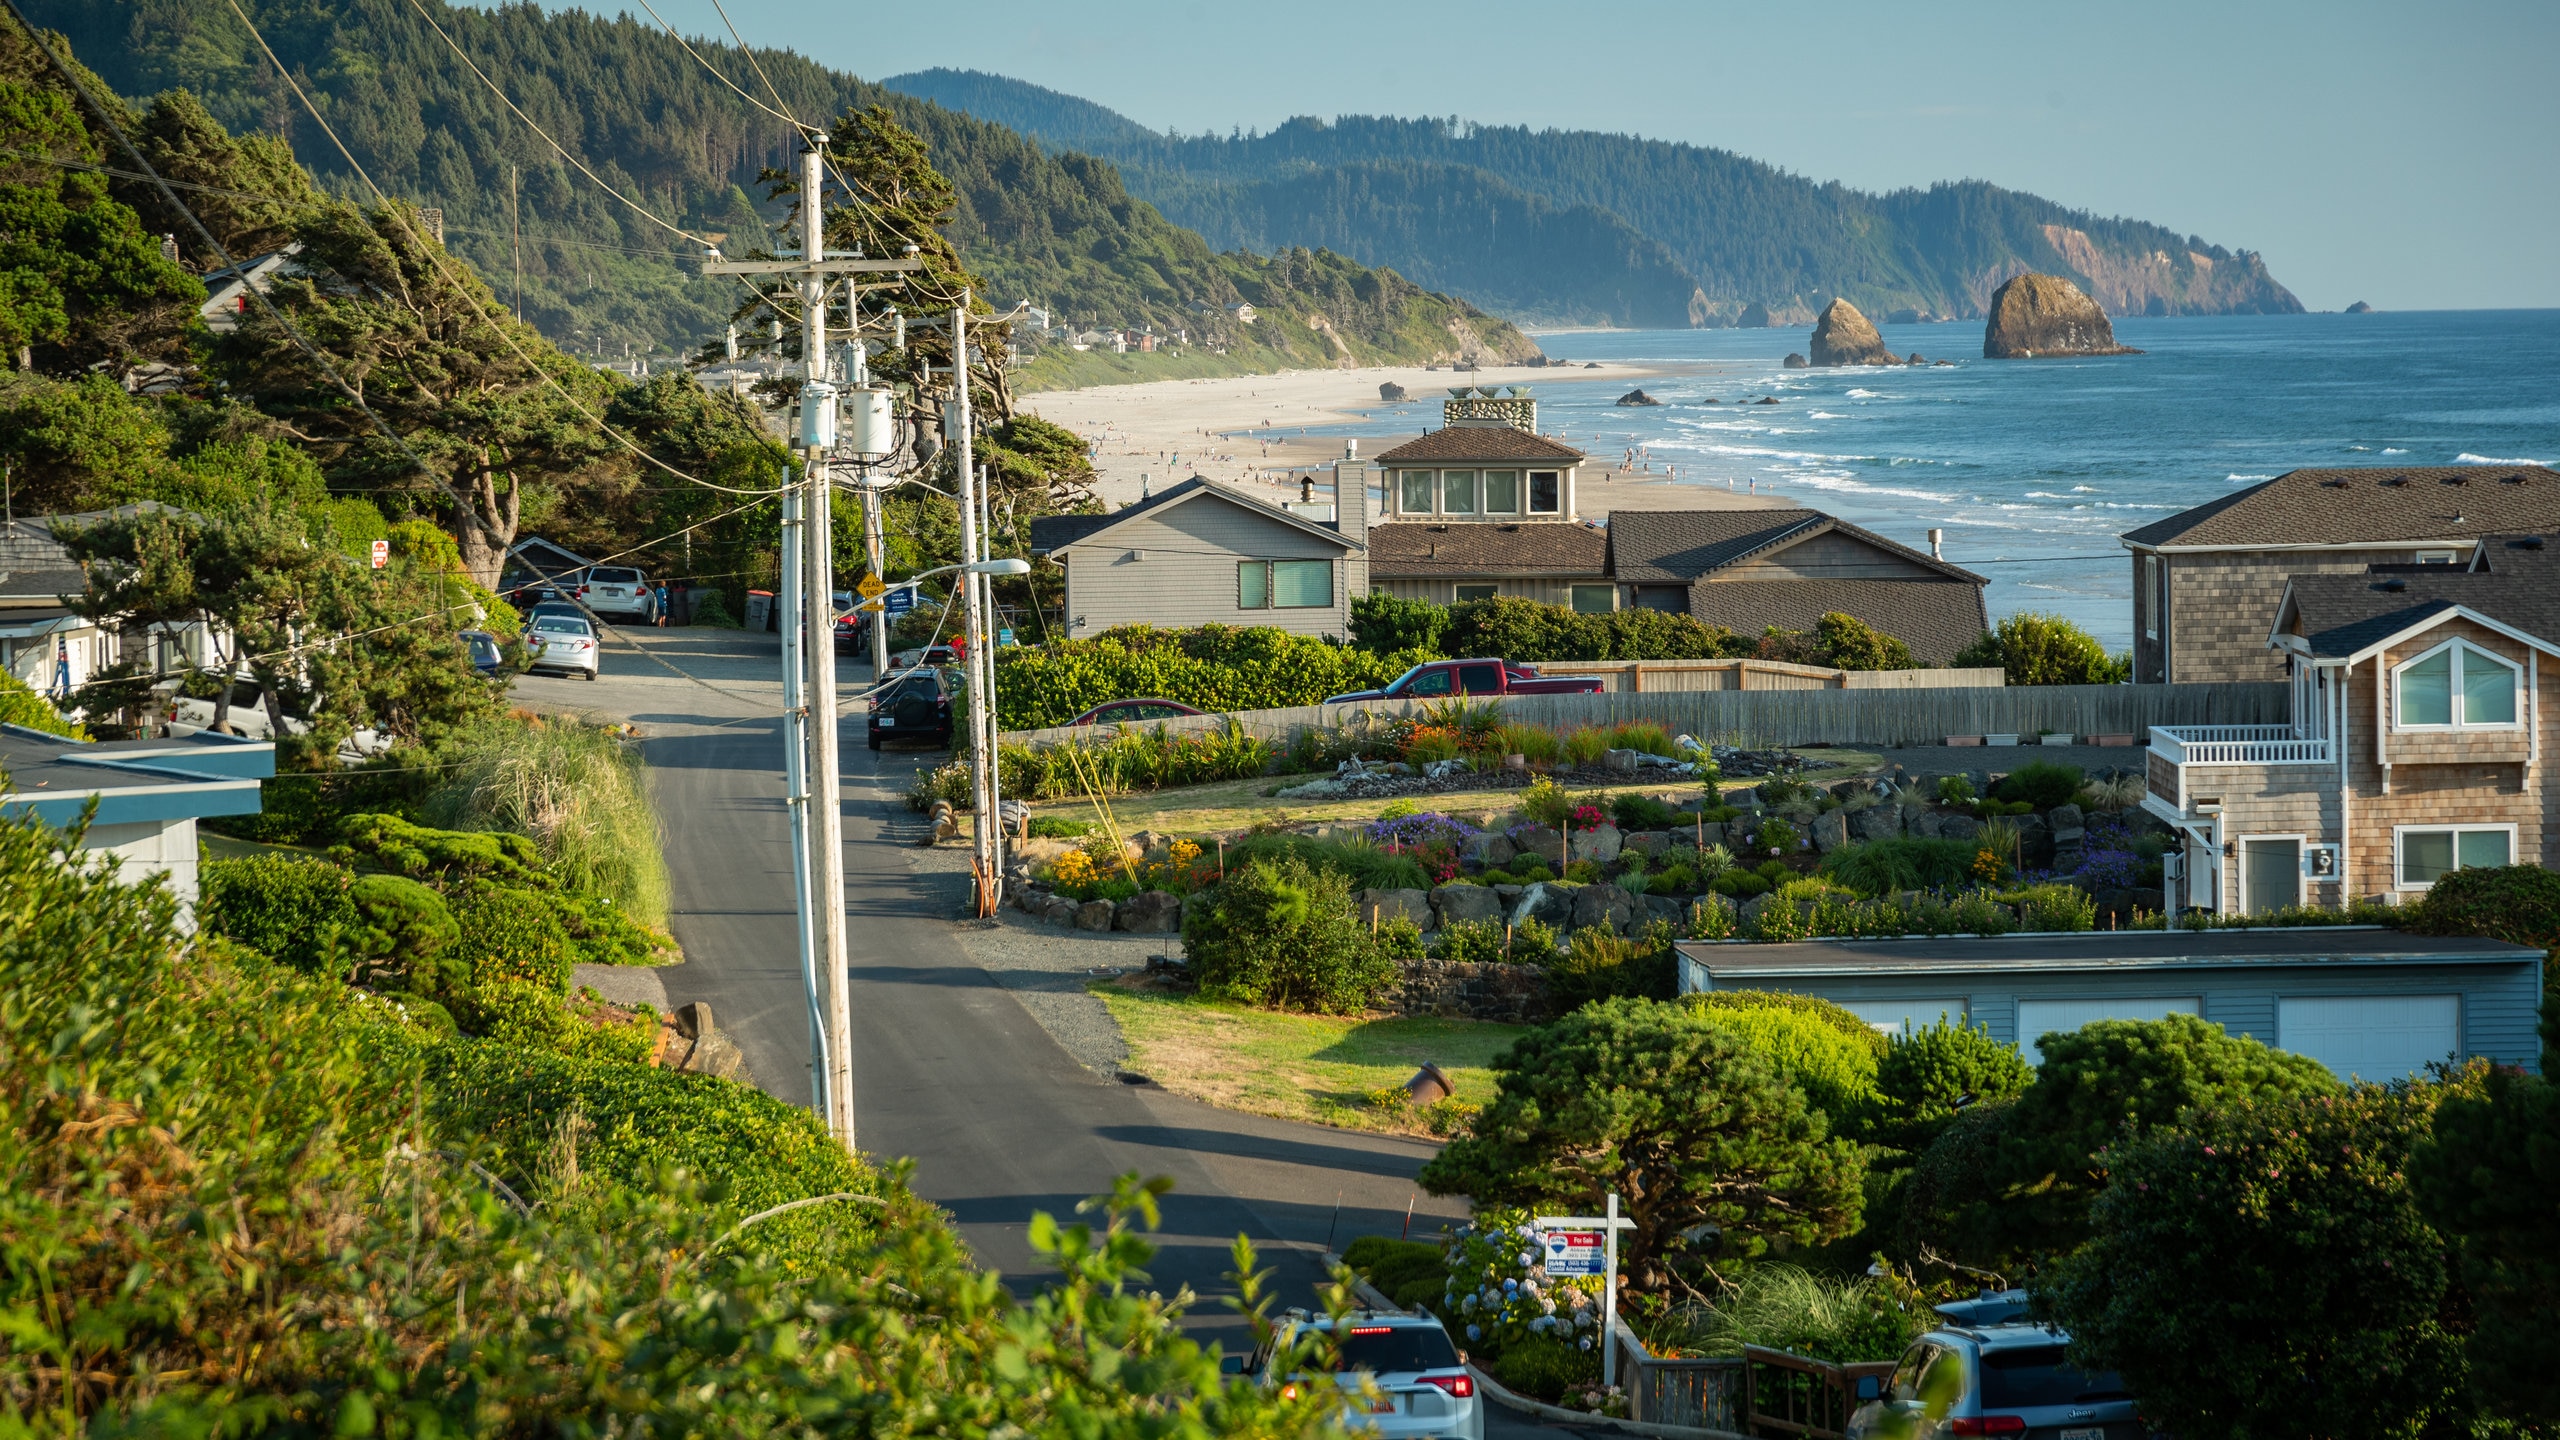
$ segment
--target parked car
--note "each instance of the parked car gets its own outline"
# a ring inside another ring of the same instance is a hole
[[[524,628],[529,631],[535,622],[547,616],[556,616],[584,620],[589,618],[587,611],[580,605],[568,599],[541,601],[523,612],[522,617]]]
[[[1113,701],[1097,706],[1066,722],[1069,726],[1106,725],[1149,722],[1182,716],[1195,716],[1208,713],[1176,701],[1159,698],[1140,698]]]
[[[459,632],[474,670],[485,676],[498,677],[510,673],[512,668],[507,664],[502,643],[497,636],[488,631],[475,629]]]
[[[628,567],[596,566],[588,570],[577,594],[597,615],[632,620],[642,624],[654,624],[659,614],[654,590],[641,570]]]
[[[900,670],[911,669],[921,666],[946,666],[958,663],[958,654],[954,646],[946,644],[936,644],[924,648],[894,653],[891,658],[892,668]]]
[[[1483,1440],[1486,1403],[1440,1320],[1426,1314],[1356,1310],[1345,1316],[1338,1346],[1338,1368],[1327,1377],[1303,1373],[1268,1375],[1268,1355],[1256,1354],[1238,1368],[1262,1374],[1264,1383],[1291,1386],[1329,1381],[1350,1395],[1338,1420],[1344,1430],[1400,1440]],[[1291,1311],[1276,1336],[1284,1344],[1305,1330],[1333,1331],[1333,1317]],[[1360,1395],[1364,1378],[1375,1384],[1375,1399]]]
[[[1326,704],[1417,698],[1442,698],[1455,695],[1478,696],[1595,693],[1606,688],[1600,678],[1586,676],[1541,678],[1533,666],[1511,664],[1501,659],[1477,658],[1429,662],[1414,667],[1382,689],[1354,692],[1328,697]]]
[[[877,752],[888,739],[921,738],[946,748],[953,737],[953,698],[960,682],[956,672],[941,668],[924,668],[894,681],[872,700],[867,729],[868,747]]]
[[[2067,1333],[2024,1321],[2026,1292],[2012,1290],[1936,1307],[1950,1322],[1912,1342],[1889,1379],[1860,1381],[1859,1405],[1846,1426],[1847,1440],[1932,1440],[1938,1436],[2004,1436],[2022,1440],[2145,1440],[2150,1428],[2138,1417],[2135,1399],[2114,1372],[2086,1372],[2065,1363]]]
[[[503,598],[520,610],[546,602],[570,602],[584,582],[584,571],[567,571],[547,577],[521,578],[504,588]]]
[[[531,655],[528,672],[556,671],[564,675],[581,674],[592,683],[600,670],[600,643],[594,624],[582,616],[548,614],[539,616],[526,627],[525,636]]]

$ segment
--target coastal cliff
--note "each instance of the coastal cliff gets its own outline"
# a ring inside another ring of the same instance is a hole
[[[1983,352],[1990,359],[2072,355],[2124,355],[2142,352],[2117,344],[2104,309],[2074,284],[2060,277],[2029,273],[2010,278],[1992,294]]]

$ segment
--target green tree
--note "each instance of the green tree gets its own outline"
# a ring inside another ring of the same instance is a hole
[[[2466,1432],[2463,1349],[2446,1245],[2422,1214],[2403,1171],[2427,1132],[2440,1087],[2420,1086],[2248,1099],[2190,1117],[2181,1129],[2125,1139],[2100,1157],[2108,1182],[2092,1207],[2090,1241],[2062,1261],[2041,1295],[2070,1334],[2078,1363],[2120,1372],[2151,1422],[2173,1433],[2261,1440],[2308,1435],[2399,1437]],[[2529,1343],[2548,1354],[2548,1333]]]
[[[295,225],[324,198],[282,137],[268,134],[231,135],[192,92],[176,88],[156,96],[147,112],[127,131],[152,168],[174,185],[194,188],[180,191],[186,206],[236,262],[245,262],[283,248],[293,239]],[[157,187],[146,179],[119,177],[110,182],[117,199],[133,208],[147,232],[175,237],[184,261],[201,273],[225,264],[220,255],[205,249],[190,220],[168,204]],[[120,154],[117,169],[129,168]]]
[[[1952,665],[1959,668],[2001,668],[2010,686],[2118,684],[2130,678],[2130,659],[2126,656],[2109,656],[2095,638],[2062,616],[2022,611],[2006,618],[1957,656]]]
[[[1875,1135],[1880,1142],[1913,1152],[1925,1148],[1939,1136],[1961,1111],[1971,1106],[2012,1100],[2026,1091],[2037,1077],[2016,1047],[1993,1040],[1987,1030],[1944,1015],[1937,1022],[1890,1038],[1876,1068],[1875,1083],[1880,1102]]]
[[[76,513],[159,493],[169,472],[169,434],[160,416],[107,375],[89,375],[70,381],[32,373],[0,374],[0,465],[6,465],[11,508],[19,515]]]
[[[2560,1333],[2560,1172],[2560,1093],[2547,1058],[2539,1078],[2497,1068],[2446,1095],[2408,1167],[2416,1198],[2430,1222],[2455,1242],[2455,1256],[2479,1324],[2470,1344],[2472,1382],[2484,1407],[2520,1425],[2560,1425],[2560,1396],[2549,1382],[2551,1337]]]
[[[1713,1020],[1672,1004],[1615,998],[1597,1002],[1524,1036],[1494,1062],[1499,1092],[1460,1138],[1424,1166],[1420,1182],[1436,1194],[1465,1194],[1480,1204],[1522,1205],[1592,1214],[1614,1190],[1634,1227],[1622,1242],[1621,1265],[1636,1288],[1666,1293],[1680,1268],[1825,1242],[1856,1229],[1861,1209],[1861,1165],[1855,1145],[1830,1135],[1825,1119],[1800,1090]]]

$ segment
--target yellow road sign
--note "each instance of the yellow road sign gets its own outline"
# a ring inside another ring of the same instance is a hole
[[[865,574],[857,585],[857,592],[867,599],[878,595],[886,588],[876,574]]]

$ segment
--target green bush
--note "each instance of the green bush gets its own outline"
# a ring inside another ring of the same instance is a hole
[[[1532,1334],[1504,1348],[1491,1366],[1496,1378],[1507,1390],[1549,1404],[1561,1403],[1572,1388],[1596,1382],[1602,1372],[1602,1357],[1596,1348],[1587,1350],[1549,1334]]]
[[[448,782],[419,805],[424,819],[453,831],[500,832],[530,839],[543,869],[571,892],[608,898],[616,909],[647,926],[664,925],[671,891],[644,765],[637,746],[613,729],[552,717],[534,723],[491,725],[461,743]]]
[[[2048,761],[2038,760],[2029,762],[2007,776],[1994,786],[1992,793],[2001,801],[2013,803],[2024,802],[2037,811],[2075,802],[2086,780],[2082,768]]]
[[[1354,918],[1349,884],[1337,873],[1316,868],[1293,856],[1230,865],[1226,878],[1206,893],[1206,901],[1187,908],[1183,925],[1184,945],[1204,992],[1274,1007],[1353,1012],[1365,1007],[1394,976],[1393,966],[1376,953],[1364,924]]]
[[[1214,729],[1175,731],[1166,725],[1109,727],[1075,739],[1037,746],[1007,744],[1000,749],[999,776],[1005,796],[1020,799],[1076,799],[1256,777],[1267,773],[1281,757],[1280,748],[1247,732],[1232,719]],[[913,808],[928,808],[932,798],[946,798],[965,811],[973,801],[966,788],[968,751],[935,775],[932,793],[908,797]]]
[[[1392,596],[1378,590],[1351,599],[1351,640],[1356,647],[1382,656],[1422,651],[1436,655],[1449,653],[1442,648],[1442,637],[1449,624],[1449,612],[1443,607],[1427,601]]]
[[[1588,926],[1572,931],[1565,951],[1546,963],[1549,992],[1560,1006],[1567,1007],[1614,996],[1659,1000],[1673,999],[1677,986],[1676,961],[1668,933],[1620,937],[1599,926]]]
[[[1500,963],[1506,960],[1504,931],[1500,925],[1487,921],[1461,921],[1443,927],[1439,934],[1439,948],[1436,958],[1449,963],[1464,964]]]
[[[2470,1340],[2471,1382],[2489,1410],[2522,1426],[2560,1423],[2560,1393],[2548,1382],[2554,1295],[2560,1295],[2560,1216],[2553,1199],[2560,1194],[2560,1082],[2554,1082],[2554,1051],[2546,1049],[2542,1076],[2497,1067],[2445,1095],[2408,1169],[2422,1211],[2437,1230],[2450,1238],[2478,1327]]]
[[[1952,664],[1959,668],[2001,668],[2010,686],[2123,684],[2130,676],[2130,656],[2109,656],[2098,641],[2074,623],[2058,615],[2023,612],[2006,617],[1957,656]]]
[[[460,928],[441,894],[422,884],[395,875],[357,876],[347,891],[353,914],[344,932],[344,944],[363,984],[378,990],[397,990],[438,1002],[468,980],[468,965],[457,956]]]
[[[1739,899],[1747,899],[1768,893],[1773,887],[1769,880],[1755,872],[1737,868],[1726,870],[1717,876],[1710,888],[1716,893]]]
[[[1869,1024],[1829,1000],[1773,991],[1718,991],[1683,997],[1684,1005],[1733,1037],[1746,1050],[1765,1059],[1776,1071],[1802,1088],[1813,1105],[1832,1118],[1834,1129],[1844,1131],[1859,1125],[1875,1102],[1878,1070],[1885,1047],[1883,1037]]]
[[[1001,729],[1018,730],[1060,725],[1096,704],[1133,696],[1162,696],[1214,713],[1314,705],[1333,694],[1381,686],[1434,655],[1419,650],[1383,655],[1267,627],[1211,626],[1185,630],[1161,630],[1146,626],[1119,627],[1092,638],[1001,650],[997,656],[997,719]]]
[[[1855,617],[1841,612],[1830,612],[1820,616],[1814,633],[1828,664],[1839,669],[1857,671],[1907,670],[1923,668],[1901,640],[1876,630]]]
[[[1820,863],[1820,871],[1861,894],[1875,896],[1913,890],[1961,887],[1969,881],[1977,847],[1969,841],[1908,836],[1845,845],[1825,855]]]
[[[1352,889],[1430,889],[1431,878],[1411,855],[1391,854],[1378,846],[1362,841],[1329,841],[1287,832],[1273,832],[1245,837],[1225,847],[1229,868],[1249,863],[1288,859],[1343,878]]]
[[[272,854],[207,862],[201,867],[198,924],[205,934],[220,936],[301,971],[320,971],[337,965],[342,934],[358,920],[351,892],[355,877],[345,868],[316,857]]]
[[[0,724],[13,724],[67,738],[85,738],[84,732],[61,715],[52,704],[9,670],[0,668]]]
[[[2418,933],[2442,935],[2479,935],[2546,949],[2560,946],[2560,874],[2535,865],[2461,868],[2440,878],[2417,904],[2401,911],[2403,926]]]
[[[534,985],[558,998],[566,995],[576,948],[556,912],[541,896],[485,885],[471,888],[449,898],[460,931],[453,953],[466,966],[467,986],[476,988],[510,980]],[[458,1015],[468,1029],[470,1020]]]
[[[1942,1016],[1936,1021],[1905,1034],[1890,1036],[1883,1054],[1876,1062],[1874,1082],[1878,1102],[1873,1133],[1880,1142],[1914,1152],[1928,1147],[1964,1107],[2013,1099],[2032,1083],[2036,1075],[2015,1046],[1995,1041],[1986,1029],[1967,1025],[1957,1018]]]
[[[1438,1243],[1404,1240],[1382,1235],[1367,1235],[1352,1240],[1342,1250],[1343,1263],[1377,1289],[1401,1305],[1439,1302],[1449,1283],[1449,1273]]]
[[[1738,642],[1730,631],[1683,614],[1637,609],[1588,614],[1517,597],[1497,597],[1450,606],[1440,646],[1447,655],[1499,657],[1517,662],[1716,658],[1736,653]]]
[[[524,835],[495,831],[471,832],[436,829],[415,824],[394,814],[347,815],[339,824],[340,849],[350,858],[363,857],[391,872],[449,887],[476,880],[523,888],[545,888],[553,883],[536,842]]]
[[[1932,1326],[1933,1314],[1912,1295],[1886,1277],[1818,1275],[1794,1264],[1764,1263],[1741,1268],[1730,1289],[1707,1301],[1678,1307],[1650,1338],[1657,1347],[1674,1346],[1681,1352],[1738,1356],[1746,1345],[1782,1350],[1837,1364],[1897,1360],[1910,1341]]]
[[[1698,818],[1695,812],[1681,810],[1648,796],[1636,794],[1618,796],[1611,804],[1612,818],[1619,829],[1626,831],[1666,830],[1689,825]]]

